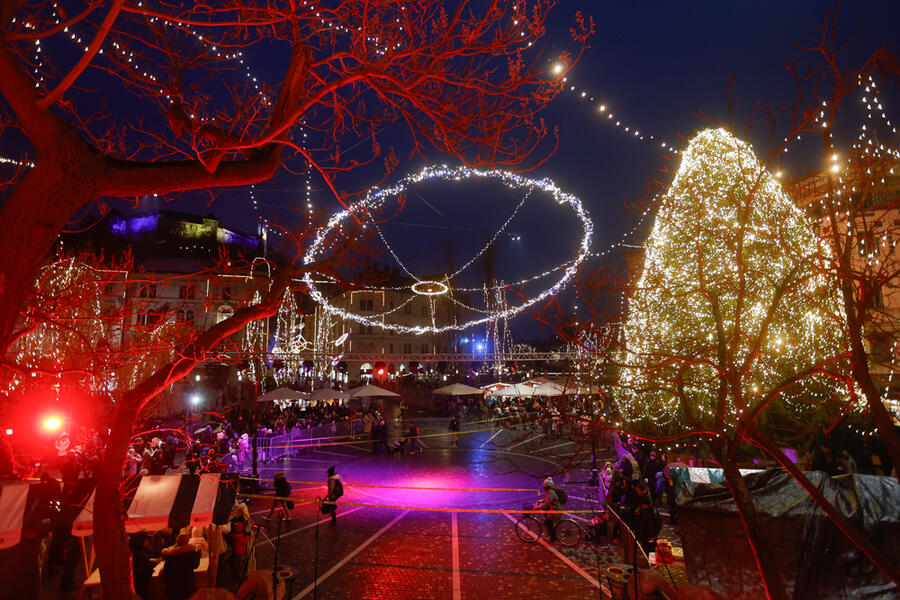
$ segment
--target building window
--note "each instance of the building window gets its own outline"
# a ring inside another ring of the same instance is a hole
[[[421,308],[421,316],[426,317],[427,315],[427,306],[423,305]]]
[[[195,315],[194,311],[190,310],[186,310],[186,322],[192,325],[193,327],[195,319]]]
[[[222,294],[222,300],[227,301],[231,300],[232,296],[231,287],[227,286],[223,287]]]
[[[139,314],[135,315],[135,324],[139,326],[146,326],[148,321],[148,316],[144,312]]]
[[[362,312],[366,311],[366,303],[365,299],[360,299],[359,304],[359,310]]]
[[[394,301],[392,298],[389,302],[389,309],[393,310],[394,308]]]
[[[185,311],[181,310],[178,310],[176,314],[176,323],[183,324],[185,321]]]
[[[428,352],[428,346],[424,344],[421,347],[421,353],[423,354],[427,354]]]
[[[366,301],[366,310],[369,311],[373,311],[374,307],[373,300],[370,299]]]
[[[148,287],[149,297],[152,298],[156,298],[157,296],[157,285],[155,284],[150,284]]]
[[[412,313],[412,307],[411,303],[408,303],[404,305],[404,314],[407,315],[411,315]]]
[[[179,299],[194,299],[196,291],[194,284],[187,284],[179,286]]]
[[[394,346],[393,343],[390,343],[389,346],[389,353],[393,354],[394,350]]]

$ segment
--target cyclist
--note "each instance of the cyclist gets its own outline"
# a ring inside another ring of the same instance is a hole
[[[559,496],[554,482],[551,477],[547,477],[542,484],[545,491],[545,497],[537,502],[534,508],[536,510],[558,511],[561,505]],[[545,522],[548,528],[551,541],[556,541],[556,531],[555,526],[560,517],[560,513],[547,513],[545,516]]]

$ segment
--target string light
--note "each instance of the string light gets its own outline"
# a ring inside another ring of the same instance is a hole
[[[434,311],[431,326],[423,325],[410,326],[379,321],[371,317],[347,311],[330,303],[318,288],[310,273],[303,276],[313,300],[319,304],[325,312],[366,325],[377,327],[401,333],[420,334],[460,330],[513,316],[555,294],[570,281],[579,266],[588,255],[592,237],[593,226],[580,200],[576,197],[563,191],[549,179],[534,180],[515,173],[495,170],[475,169],[464,167],[430,166],[415,174],[408,176],[390,188],[369,190],[364,199],[354,203],[351,207],[332,216],[325,227],[320,230],[304,257],[305,264],[309,264],[326,255],[330,246],[333,232],[341,232],[345,224],[356,218],[365,219],[365,223],[375,223],[372,216],[384,207],[386,201],[404,192],[409,186],[432,180],[455,182],[475,178],[496,180],[511,189],[525,189],[528,193],[537,190],[547,193],[554,199],[557,205],[569,208],[582,223],[583,235],[575,259],[559,266],[561,274],[557,281],[542,291],[516,305],[497,310],[487,307],[488,314],[483,317],[446,325],[439,325],[434,322]],[[453,291],[463,291],[452,287],[448,277],[442,282]],[[421,281],[407,270],[416,282]],[[496,239],[496,235],[489,241],[488,246]],[[398,264],[402,263],[397,256]]]
[[[596,104],[597,114],[602,116],[601,120],[608,122],[630,138],[638,141],[658,143],[659,147],[666,151],[676,154],[680,152],[676,147],[653,134],[641,133],[643,129],[627,123],[616,117],[610,106],[606,103],[597,101],[598,95],[569,83],[568,76],[561,79],[564,84],[560,91],[576,95],[579,99]],[[552,75],[559,75],[566,68],[560,63],[554,63],[550,68]]]

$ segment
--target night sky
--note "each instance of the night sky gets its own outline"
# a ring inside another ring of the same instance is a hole
[[[830,2],[593,2],[561,0],[551,13],[543,48],[548,75],[559,51],[574,48],[567,31],[579,9],[594,19],[597,29],[583,58],[570,75],[566,92],[543,114],[549,126],[559,128],[560,149],[532,175],[549,178],[583,200],[595,223],[593,250],[604,251],[635,226],[638,215],[624,208],[646,198],[648,183],[657,178],[667,181],[671,176],[660,172],[665,167],[677,168],[677,161],[656,142],[642,141],[623,131],[626,126],[679,147],[696,131],[711,123],[697,117],[701,110],[717,124],[728,123],[728,80],[733,75],[738,103],[735,129],[742,131],[756,102],[790,106],[794,95],[793,81],[783,65],[818,66],[817,57],[797,47],[816,42]],[[398,255],[416,272],[425,274],[443,270],[442,246],[450,237],[456,241],[456,265],[462,264],[509,215],[521,198],[521,193],[506,193],[483,186],[433,185],[410,191],[407,209],[383,230]],[[574,219],[543,197],[529,199],[498,241],[497,274],[509,281],[543,271],[568,257],[581,234]],[[839,39],[850,41],[843,66],[855,65],[879,46],[900,52],[900,1],[845,2],[839,16]],[[260,216],[288,225],[299,221],[304,210],[306,177],[284,171],[272,181],[254,187]],[[257,214],[249,205],[246,189],[224,190],[211,207],[193,196],[170,202],[169,207],[203,214],[212,210],[228,226],[250,233],[255,232]],[[792,145],[783,167],[789,175],[819,168],[820,155],[800,143]],[[276,81],[284,66],[258,49],[247,56],[252,68]],[[330,212],[340,206],[314,177],[312,200],[317,209]],[[389,181],[422,167],[421,159],[405,160]],[[365,189],[370,174],[360,173],[351,185]],[[882,92],[890,117],[900,114],[892,109],[891,94]],[[537,334],[533,325],[521,324],[522,338]],[[602,102],[616,117],[610,120],[597,110]],[[428,158],[434,163],[445,160],[434,151]],[[754,146],[765,148],[768,144],[761,137]],[[397,137],[398,152],[408,146]],[[395,264],[386,251],[383,262]],[[750,137],[761,135],[758,127]]]

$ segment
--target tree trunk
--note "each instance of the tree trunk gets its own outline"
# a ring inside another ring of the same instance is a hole
[[[80,207],[93,199],[94,195],[90,172],[91,162],[77,156],[86,149],[82,146],[65,148],[62,139],[51,160],[39,164],[21,178],[0,209],[0,346],[5,354],[8,350],[20,313],[34,289],[36,275],[47,259],[59,234]]]
[[[733,495],[739,514],[747,535],[747,539],[756,562],[767,598],[771,600],[789,600],[779,566],[762,532],[759,517],[743,478],[739,471],[736,463],[730,458],[722,461],[726,482]]]
[[[111,433],[97,471],[98,475],[94,504],[94,538],[101,578],[103,599],[108,600],[131,600],[133,593],[131,556],[124,525],[126,517],[121,491],[122,473],[137,410],[121,401],[114,408],[111,425]]]
[[[900,586],[900,570],[876,547],[860,533],[847,517],[838,511],[834,506],[810,480],[785,456],[783,452],[758,430],[751,431],[754,440],[762,446],[772,457],[776,459],[806,491],[814,501],[845,536],[853,542],[878,568],[898,586]]]

